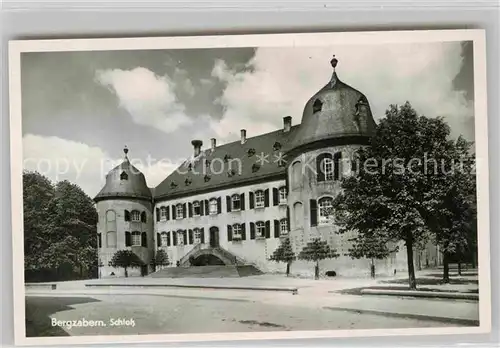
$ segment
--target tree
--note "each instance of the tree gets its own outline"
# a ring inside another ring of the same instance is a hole
[[[109,261],[109,266],[117,268],[124,268],[125,277],[128,277],[128,268],[138,268],[144,265],[142,261],[135,253],[130,250],[118,250],[113,256],[110,262]]]
[[[344,225],[340,232],[353,231],[357,232],[357,241],[363,246],[367,246],[374,237],[378,240],[377,245],[390,243],[396,245],[404,243],[406,249],[409,283],[409,289],[416,289],[416,284],[413,255],[414,246],[424,243],[431,235],[428,225],[434,207],[438,201],[434,191],[433,181],[439,168],[429,167],[428,162],[431,160],[440,163],[446,160],[453,149],[453,142],[448,139],[450,131],[448,125],[440,118],[429,118],[418,115],[408,102],[401,106],[391,105],[384,118],[378,124],[368,146],[359,151],[360,165],[355,175],[345,177],[342,181],[343,192],[337,196],[334,206],[337,213],[344,217]]]
[[[170,260],[169,262],[168,254],[162,249],[158,249],[155,256],[152,260],[152,262],[155,268],[157,267],[155,266],[166,266],[170,265]]]
[[[323,241],[319,238],[315,238],[305,246],[299,254],[298,257],[301,260],[311,261],[315,262],[315,279],[319,279],[319,261],[326,259],[332,258],[336,258],[341,255],[336,253],[336,250],[330,248],[326,241]]]
[[[296,255],[293,251],[291,243],[289,238],[287,238],[282,241],[280,245],[273,253],[270,258],[271,261],[280,262],[286,263],[287,266],[286,271],[286,276],[288,277],[290,273],[290,267],[292,262],[296,259]]]

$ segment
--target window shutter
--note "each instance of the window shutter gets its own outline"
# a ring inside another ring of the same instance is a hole
[[[250,222],[250,239],[253,239],[251,240],[255,239],[255,224],[252,222]]]
[[[131,236],[130,232],[126,231],[125,234],[125,246],[131,246]]]
[[[171,233],[169,232],[167,232],[167,246],[171,246]]]
[[[183,205],[183,218],[186,218],[187,216],[187,205],[185,202]]]
[[[188,209],[189,217],[192,217],[193,215],[193,205],[190,201],[188,204]]]
[[[249,194],[249,203],[250,209],[253,209],[254,207],[255,200],[254,195],[253,191],[252,193],[251,191]]]
[[[231,212],[231,198],[230,196],[226,196],[227,212]]]
[[[265,194],[264,199],[265,207],[269,207],[269,189],[266,189],[264,192],[264,196]]]
[[[290,209],[287,205],[287,217],[286,215],[287,222],[287,226],[289,232],[291,230],[290,219]]]
[[[124,213],[124,220],[126,221],[130,221],[130,212],[127,210],[125,210]]]
[[[97,238],[98,236],[98,248],[102,248],[102,237],[101,233],[98,233]]]
[[[176,246],[177,244],[177,232],[175,231],[172,232],[173,241],[173,245]]]
[[[147,234],[146,232],[142,232],[141,237],[141,246],[143,247],[147,247]]]
[[[242,223],[241,226],[241,238],[242,240],[246,240],[246,223]]]
[[[221,197],[218,197],[217,200],[217,210],[218,214],[220,214],[222,210],[222,208]]]
[[[232,241],[232,227],[231,225],[227,225],[227,231],[228,241]]]
[[[243,192],[240,196],[240,204],[241,210],[245,210],[245,195]]]
[[[174,205],[172,205],[172,220],[175,220],[177,218],[176,215],[176,206]]]
[[[158,208],[156,208],[156,221],[160,221],[160,209]]]
[[[158,233],[156,234],[157,240],[157,247],[161,247],[161,237],[160,233]]]
[[[201,239],[201,243],[205,244],[203,243],[205,243],[204,232],[204,228],[201,228],[200,235]]]
[[[334,180],[338,180],[340,179],[341,169],[341,161],[342,153],[340,152],[336,152],[333,158],[334,170]]]
[[[189,229],[189,244],[193,244],[194,243],[193,234],[193,230],[191,229]]]
[[[326,158],[326,154],[321,154],[317,156],[316,161],[317,180],[319,182],[325,181],[325,176],[324,169],[322,166],[323,159]]]
[[[141,222],[145,223],[147,222],[147,218],[146,213],[144,210],[141,214]]]
[[[170,206],[166,206],[166,220],[169,220],[170,218]]]
[[[275,238],[279,238],[280,234],[280,221],[278,220],[274,220],[274,236]]]
[[[205,215],[209,215],[210,210],[209,209],[209,200],[205,200],[205,208],[204,213]]]
[[[269,220],[265,222],[265,236],[266,238],[270,238],[270,222]]]
[[[200,206],[200,215],[202,216],[206,215],[204,214],[205,208],[204,210],[205,206],[205,203],[208,201],[204,200],[202,200],[199,202]]]
[[[273,205],[275,206],[279,204],[279,192],[278,188],[273,188]]]
[[[310,225],[313,226],[317,226],[317,201],[312,199],[310,201]]]
[[[186,244],[187,246],[188,242],[187,230],[183,230],[183,234],[182,232],[183,238],[183,242],[185,246]]]

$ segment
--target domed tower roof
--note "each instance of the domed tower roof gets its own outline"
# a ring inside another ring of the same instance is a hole
[[[288,150],[327,140],[337,139],[338,140],[344,138],[344,142],[350,139],[355,139],[359,140],[370,136],[374,130],[375,124],[368,101],[364,94],[343,82],[339,79],[335,70],[338,60],[334,57],[330,62],[333,68],[333,73],[329,82],[309,99],[305,106],[300,127],[291,142]]]
[[[113,198],[132,198],[150,200],[152,199],[151,191],[148,187],[144,176],[138,169],[131,164],[128,158],[128,148],[124,148],[125,157],[122,163],[111,170],[106,176],[106,182],[104,186],[94,199],[96,202],[101,200]]]

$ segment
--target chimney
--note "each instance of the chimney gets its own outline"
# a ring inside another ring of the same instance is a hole
[[[203,143],[201,140],[192,140],[191,144],[193,145],[194,149],[194,157],[196,157],[200,154],[201,150],[201,145],[202,147]]]
[[[211,138],[211,150],[214,151],[216,147],[216,138]]]
[[[292,117],[291,116],[287,116],[283,118],[283,131],[285,132],[289,132],[291,128],[292,121]]]
[[[246,131],[245,129],[241,129],[241,144],[244,144],[246,141]]]

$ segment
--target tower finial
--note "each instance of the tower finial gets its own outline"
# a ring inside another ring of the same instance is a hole
[[[126,159],[127,157],[127,155],[129,151],[127,145],[125,145],[123,149],[123,151],[125,155]]]
[[[330,62],[331,66],[332,66],[334,71],[335,71],[335,69],[338,63],[338,59],[337,59],[334,54],[333,57]]]

